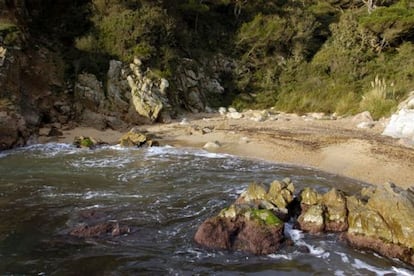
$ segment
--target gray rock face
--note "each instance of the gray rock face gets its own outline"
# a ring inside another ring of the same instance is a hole
[[[110,63],[107,75],[107,96],[109,103],[109,109],[114,110],[120,113],[127,113],[129,108],[130,93],[128,83],[126,79],[125,72],[123,65],[121,61],[111,60]]]
[[[177,71],[174,81],[177,91],[174,92],[171,99],[173,104],[179,106],[183,106],[188,110],[192,112],[204,112],[210,105],[210,100],[216,98],[220,95],[226,92],[221,82],[221,74],[231,72],[235,65],[233,61],[218,54],[215,58],[199,62],[189,59],[183,59],[180,66]]]
[[[75,97],[78,102],[82,103],[82,106],[92,111],[97,111],[103,108],[105,97],[105,95],[102,83],[97,79],[95,75],[86,73],[78,74],[78,78],[75,87]]]

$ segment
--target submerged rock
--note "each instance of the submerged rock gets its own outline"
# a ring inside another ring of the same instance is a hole
[[[239,250],[248,252],[259,255],[272,253],[278,250],[283,240],[283,233],[284,225],[282,221],[269,210],[233,205],[229,206],[231,207],[222,210],[218,216],[208,219],[201,224],[196,233],[194,239],[199,244],[209,248],[231,250]]]
[[[110,235],[113,237],[125,234],[130,233],[130,229],[128,226],[120,225],[116,222],[105,222],[103,223],[99,223],[91,226],[86,224],[82,224],[77,226],[68,233],[72,236],[75,236],[81,238],[101,237],[102,236]]]

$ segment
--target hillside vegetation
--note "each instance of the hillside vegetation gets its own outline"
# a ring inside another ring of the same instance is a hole
[[[29,26],[32,33],[40,33],[61,43],[65,48],[65,55],[69,65],[67,71],[69,78],[84,70],[104,77],[109,57],[128,62],[137,56],[158,75],[168,78],[172,77],[182,58],[201,59],[220,54],[234,59],[237,65],[233,73],[220,80],[225,84],[225,94],[215,101],[216,105],[225,104],[241,109],[275,107],[280,110],[302,113],[312,111],[346,114],[368,109],[376,119],[389,114],[408,92],[414,90],[414,2],[407,0],[330,0],[322,1],[314,0],[300,1],[290,0],[258,1],[244,0],[93,0],[87,1],[43,1]],[[2,22],[0,31],[10,27]]]

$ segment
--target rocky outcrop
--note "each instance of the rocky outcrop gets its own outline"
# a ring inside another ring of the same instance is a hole
[[[0,106],[0,150],[7,149],[14,146],[21,146],[25,144],[25,138],[28,138],[29,133],[26,133],[26,123],[23,117],[17,112],[8,108],[3,106],[3,108]],[[5,104],[7,103],[0,101],[0,105]]]
[[[269,186],[254,183],[249,186],[231,206],[222,210],[217,216],[207,219],[198,229],[195,236],[195,241],[200,244],[209,248],[232,250],[241,250],[258,254],[266,254],[274,252],[280,247],[284,239],[282,230],[283,225],[284,208],[288,209],[285,221],[297,218],[293,209],[297,207],[294,203],[299,200],[301,212],[296,220],[297,227],[312,234],[322,234],[326,232],[338,232],[353,247],[371,250],[390,258],[397,258],[414,266],[414,192],[410,190],[403,190],[393,185],[365,188],[355,195],[347,196],[343,192],[333,188],[322,195],[310,187],[302,190],[297,198],[293,197],[294,187],[288,178],[283,181],[274,181]]]
[[[0,41],[0,112],[3,112],[0,119],[1,130],[0,139],[1,149],[5,149],[26,144],[30,141],[36,141],[36,136],[40,127],[55,123],[66,124],[72,119],[74,114],[71,107],[71,91],[69,85],[63,80],[64,72],[63,60],[55,53],[39,45],[29,45],[23,44],[24,37],[24,33],[18,25],[14,25],[16,35],[22,36],[21,40],[13,42],[8,46],[3,46]]]
[[[409,145],[414,146],[414,90],[406,100],[401,103],[400,104],[397,112],[391,116],[391,118],[389,122],[384,130],[382,134],[384,135],[402,139],[404,143]]]
[[[325,231],[332,232],[341,232],[346,231],[348,226],[347,221],[347,208],[345,196],[343,192],[333,188],[328,192],[322,195],[310,188],[306,188],[301,191],[299,198],[301,206],[301,213],[297,221],[300,229],[312,233],[320,233]]]
[[[217,99],[223,96],[225,89],[222,84],[222,78],[231,74],[235,67],[235,62],[232,60],[221,55],[217,55],[214,57],[200,62],[190,59],[182,59],[173,80],[176,90],[171,93],[170,98],[170,102],[175,106],[181,106],[192,112],[201,112],[209,110],[209,104],[217,104]]]
[[[288,205],[292,203],[293,199],[294,188],[293,184],[289,178],[286,178],[282,181],[274,181],[267,187],[262,184],[258,184],[254,183],[249,186],[246,191],[242,193],[236,201],[237,204],[247,204],[254,207],[259,208],[263,208],[267,209],[272,210],[282,219],[288,219]]]
[[[252,207],[247,207],[240,205],[231,205],[230,207],[222,210],[218,216],[208,219],[201,224],[196,233],[194,239],[198,244],[211,248],[229,250],[240,250],[259,255],[274,253],[278,250],[283,240],[283,222],[269,210],[263,209],[259,209]]]
[[[102,82],[98,81],[95,75],[86,73],[78,74],[78,78],[75,87],[75,100],[83,105],[82,106],[88,109],[96,112],[102,109],[104,105],[105,96]]]
[[[168,117],[167,113],[170,108],[166,91],[169,85],[168,81],[164,78],[150,77],[150,71],[144,72],[141,70],[142,63],[139,59],[135,58],[133,63],[129,65],[132,73],[128,75],[127,80],[131,90],[132,102],[138,114],[150,119],[151,121],[155,121],[158,119],[162,112],[164,112],[163,119]]]
[[[389,186],[364,189],[358,194],[347,199],[347,204],[349,212],[348,218],[349,228],[344,236],[349,243],[359,248],[371,249],[387,257],[398,258],[414,266],[414,194],[409,190],[403,190],[390,184]]]
[[[207,219],[198,229],[194,238],[196,242],[203,246],[210,248],[233,250],[240,250],[257,254],[269,254],[277,251],[281,245],[284,239],[283,233],[284,225],[283,221],[279,216],[286,218],[288,212],[287,207],[293,200],[294,187],[289,178],[282,181],[274,181],[268,187],[264,185],[254,183],[249,186],[231,206],[222,210],[217,216]]]

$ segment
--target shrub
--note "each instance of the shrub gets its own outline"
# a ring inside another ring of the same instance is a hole
[[[360,103],[361,110],[365,110],[369,111],[374,119],[378,119],[384,116],[389,116],[396,107],[398,103],[395,99],[393,88],[394,84],[392,82],[389,88],[384,79],[380,79],[377,75],[371,83],[371,90],[364,94]]]

